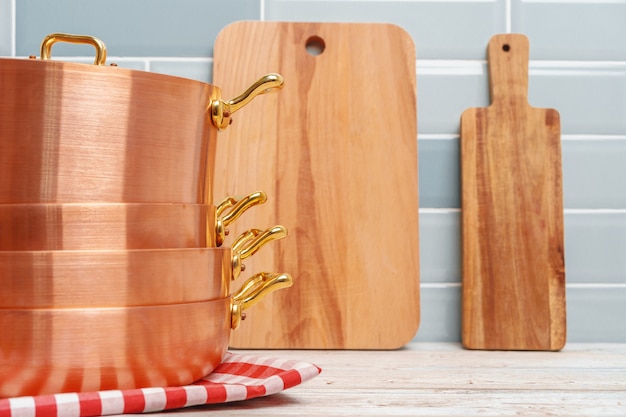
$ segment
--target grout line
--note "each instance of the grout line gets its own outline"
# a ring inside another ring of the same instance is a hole
[[[423,288],[457,288],[461,287],[461,283],[459,282],[420,282],[420,287]]]
[[[626,135],[610,135],[600,134],[596,135],[590,134],[568,134],[560,136],[562,139],[571,141],[584,140],[598,141],[599,140],[626,140]]]
[[[620,208],[616,209],[610,208],[564,208],[564,214],[626,214],[626,208]],[[436,214],[457,213],[461,213],[461,208],[457,208],[451,207],[447,208],[429,207],[419,207],[419,214]]]
[[[121,59],[135,60],[133,59],[144,60],[156,61],[165,62],[179,62],[183,63],[190,62],[197,62],[201,63],[213,61],[213,57],[166,57],[150,56],[152,57],[138,57],[134,58],[130,57],[124,57]]]
[[[150,61],[173,62],[179,62],[183,63],[188,62],[208,62],[212,60],[212,57],[175,57],[143,56],[123,56],[107,55],[107,61],[112,60],[124,61],[128,62],[137,61],[145,61],[150,60]],[[93,61],[93,56],[67,56],[55,55],[55,59],[58,58],[59,60],[64,59],[69,59],[88,60]]]
[[[616,61],[606,60],[601,61],[599,60],[588,61],[580,60],[556,60],[533,59],[529,60],[529,69],[540,68],[559,68],[588,69],[599,68],[606,69],[607,67],[623,69],[626,65],[626,61],[622,60],[614,60]],[[474,67],[487,64],[487,59],[424,59],[416,58],[417,66],[422,68],[439,67]]]
[[[626,135],[602,134],[561,134],[561,139],[565,141],[619,141],[626,140]],[[442,133],[438,134],[428,133],[418,133],[418,140],[455,140],[459,139],[460,135],[459,133]]]
[[[454,140],[458,139],[460,135],[457,133],[452,133],[448,134],[418,134],[418,139],[429,140]]]
[[[626,283],[566,283],[566,288],[571,289],[626,289]],[[462,286],[462,282],[426,282],[420,281],[420,288],[458,288]]]
[[[563,213],[570,214],[626,214],[626,208],[615,209],[599,208],[565,208]]]
[[[566,288],[576,288],[587,289],[591,288],[602,289],[622,289],[622,288],[626,289],[626,283],[566,283]]]
[[[626,135],[618,135],[596,134],[598,135],[590,134],[565,134],[561,135],[561,139],[565,141],[615,141],[626,140]],[[435,134],[426,133],[422,134],[418,134],[418,140],[456,140],[461,136],[457,133],[439,134]]]
[[[592,68],[614,67],[623,68],[626,66],[626,61],[611,61],[607,60],[603,61],[597,60],[588,61],[576,60],[529,60],[529,67],[542,68],[548,67],[557,68],[566,68],[571,67],[577,69],[583,68],[587,69]]]
[[[265,0],[260,0],[260,21],[265,21]]]
[[[481,69],[487,64],[487,60],[462,60],[452,59],[448,60],[436,59],[428,59],[422,60],[418,59],[416,73],[420,75],[427,74],[439,74],[443,75],[450,74],[481,74],[485,72]],[[626,69],[626,61],[530,61],[537,64],[537,67],[568,68],[575,70],[594,68],[607,69],[607,67],[616,67]],[[130,60],[141,60],[145,59],[167,61],[203,61],[212,58],[203,56],[191,57],[157,56],[122,56],[124,57],[109,56],[112,58]],[[11,41],[12,52],[15,56],[16,30],[14,26]],[[58,55],[59,58],[70,58],[89,59],[93,60],[93,57],[83,56],[66,56]],[[12,13],[15,21],[15,11],[13,8]]]
[[[454,213],[460,213],[462,209],[458,208],[420,208],[419,207],[418,212],[424,214],[435,214]]]

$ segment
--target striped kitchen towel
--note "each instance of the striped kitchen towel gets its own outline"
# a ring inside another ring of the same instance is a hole
[[[274,394],[305,382],[317,376],[322,370],[315,365],[298,361],[250,355],[244,355],[227,352],[221,364],[209,375],[190,385],[181,387],[149,388],[126,390],[114,390],[85,393],[72,393],[0,399],[0,417],[88,417],[120,414],[153,412],[200,405],[239,401]]]

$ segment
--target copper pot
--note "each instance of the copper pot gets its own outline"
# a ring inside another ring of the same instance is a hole
[[[243,262],[270,241],[284,238],[288,232],[281,226],[276,226],[263,231],[255,229],[243,234],[235,240],[232,247],[208,248],[121,250],[4,251],[0,251],[0,309],[114,307],[185,303],[225,298],[230,292],[230,282],[239,276],[244,267]]]
[[[223,242],[227,227],[250,207],[267,201],[264,192],[255,192],[241,199],[228,198],[217,207],[202,204],[146,203],[84,203],[48,204],[0,204],[0,251],[94,250],[181,248],[219,247]]]
[[[211,301],[181,304],[110,308],[46,309],[0,309],[0,328],[4,329],[0,342],[0,397],[11,397],[73,392],[140,388],[156,386],[178,386],[188,384],[208,374],[220,363],[228,345],[230,330],[238,327],[244,310],[255,303],[268,292],[290,286],[292,282],[290,276],[283,274],[258,274],[250,279],[238,293],[232,296]]]
[[[215,247],[215,233],[209,225],[215,225],[215,207],[203,204],[145,203],[94,203],[72,204],[0,204],[0,251],[75,250],[103,249],[184,248]]]
[[[269,73],[253,84],[241,96],[223,102],[220,89],[214,85],[177,77],[105,65],[106,47],[96,38],[78,35],[52,34],[43,40],[40,59],[0,59],[0,203],[129,202],[168,203],[211,203],[216,133],[230,124],[232,114],[258,95],[282,87],[282,76]],[[96,65],[53,61],[49,59],[52,45],[58,41],[93,44],[96,48]]]
[[[67,308],[110,307],[181,303],[217,299],[228,295],[231,276],[231,248],[116,250],[106,251],[40,251],[0,252],[0,274],[3,289],[0,293],[0,308]]]

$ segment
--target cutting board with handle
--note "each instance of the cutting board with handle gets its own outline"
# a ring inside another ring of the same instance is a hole
[[[462,295],[462,341],[465,348],[501,350],[559,350],[564,346],[566,337],[565,284],[562,178],[559,113],[553,109],[534,108],[527,103],[529,42],[523,34],[495,35],[489,42],[487,49],[491,100],[490,107],[466,109],[461,116],[462,230],[463,262]]]
[[[257,189],[265,191],[269,201],[239,220],[231,235],[236,235],[248,228],[263,228],[275,224],[283,224],[290,233],[286,239],[268,245],[246,261],[246,272],[262,270],[291,273],[295,285],[283,294],[273,293],[251,310],[244,324],[231,337],[232,348],[395,349],[411,341],[419,325],[419,275],[416,74],[415,48],[409,35],[397,26],[383,24],[259,22],[241,21],[227,26],[217,37],[214,49],[213,81],[227,98],[264,73],[275,72],[284,76],[284,88],[276,94],[268,94],[250,103],[218,140],[214,187],[216,196],[244,194]]]

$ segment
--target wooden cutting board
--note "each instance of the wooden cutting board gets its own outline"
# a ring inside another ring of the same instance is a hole
[[[399,27],[383,24],[291,23],[280,22],[237,22],[223,29],[215,42],[213,82],[222,88],[225,97],[232,97],[261,75],[272,71],[282,74],[286,82],[280,92],[259,97],[234,116],[234,124],[218,138],[215,197],[242,194],[259,189],[267,192],[268,202],[242,216],[231,235],[236,235],[248,227],[262,228],[282,223],[289,231],[287,239],[268,245],[246,262],[247,271],[273,271],[290,273],[294,280],[293,288],[271,294],[250,310],[247,319],[231,337],[232,348],[389,349],[399,348],[414,338],[419,324],[419,275],[416,74],[415,48],[409,35]]]
[[[461,116],[461,146],[463,249],[462,332],[463,346],[472,349],[532,350],[559,350],[564,346],[566,337],[565,282],[561,155],[559,114],[556,110],[530,107],[527,101],[529,45],[528,39],[522,34],[495,35],[488,44],[488,58],[491,104],[488,108],[469,108]]]

